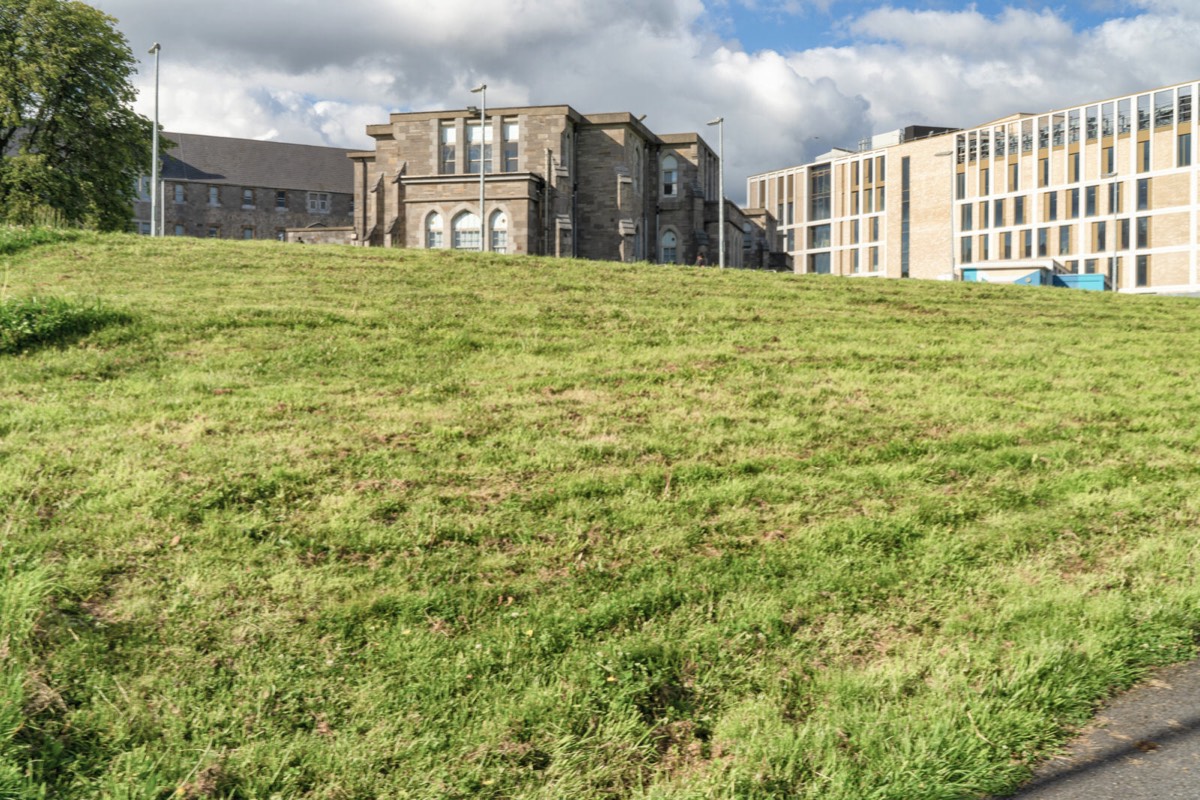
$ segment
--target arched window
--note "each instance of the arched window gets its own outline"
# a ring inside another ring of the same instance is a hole
[[[664,197],[673,197],[678,195],[678,161],[673,155],[668,155],[662,159],[662,193]]]
[[[473,213],[464,211],[453,218],[452,225],[452,245],[455,250],[481,250],[481,229],[479,216]]]
[[[429,249],[444,248],[443,227],[443,223],[441,214],[435,211],[430,213],[426,218],[425,226],[426,242],[426,247]]]
[[[508,222],[506,213],[500,210],[496,210],[490,215],[489,224],[489,229],[491,241],[491,251],[498,253],[506,253],[508,246]]]
[[[668,230],[661,236],[661,261],[664,263],[677,263],[677,237],[675,232]]]

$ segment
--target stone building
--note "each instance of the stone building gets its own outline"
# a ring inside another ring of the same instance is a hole
[[[164,235],[192,236],[231,239],[289,239],[319,242],[348,240],[353,210],[353,172],[347,149],[181,133],[164,133],[175,145],[162,156],[162,210]],[[141,233],[150,233],[150,178],[145,177],[134,206],[134,224]]]
[[[355,207],[353,240],[359,245],[416,248],[448,248],[611,260],[674,263],[717,262],[719,159],[696,133],[657,135],[630,113],[581,114],[568,105],[489,108],[485,127],[476,109],[391,114],[387,123],[367,127],[376,149],[353,153]],[[730,266],[766,266],[759,248],[742,246],[766,220],[760,215],[746,217],[733,207],[726,217],[726,263]],[[480,212],[480,172],[484,173],[486,226]]]
[[[1200,290],[1200,168],[1193,107],[1198,82],[1188,82],[1035,114],[1018,113],[969,129],[912,128],[881,136],[854,150],[834,150],[811,163],[751,176],[748,181],[749,204],[776,210],[779,245],[793,256],[796,271],[860,276],[932,278],[1057,285],[1134,292],[1194,293]]]

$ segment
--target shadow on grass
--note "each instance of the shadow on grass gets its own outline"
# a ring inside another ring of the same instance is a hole
[[[99,302],[80,304],[57,298],[28,297],[0,301],[0,356],[14,354],[41,347],[70,344],[99,329],[116,324],[127,324],[133,321],[132,315],[103,307]]]

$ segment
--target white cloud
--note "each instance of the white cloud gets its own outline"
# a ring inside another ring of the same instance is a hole
[[[1200,23],[1191,12],[1192,0],[1138,0],[1140,13],[1079,31],[1058,11],[1010,8],[990,17],[972,6],[959,11],[913,10],[886,4],[835,22],[842,45],[792,52],[748,51],[723,35],[738,9],[753,8],[759,18],[828,19],[829,10],[842,7],[827,0],[513,0],[343,0],[331,11],[327,0],[211,0],[201,3],[94,0],[94,5],[115,16],[139,58],[155,39],[162,42],[162,121],[168,129],[355,147],[369,146],[365,125],[385,121],[390,110],[455,108],[472,102],[468,88],[486,80],[489,106],[566,102],[584,113],[621,110],[648,114],[647,124],[657,132],[698,131],[715,146],[715,132],[703,124],[718,114],[726,118],[727,189],[734,200],[743,197],[745,175],[800,163],[833,146],[851,146],[863,137],[907,124],[976,125],[1017,110],[1036,111],[1200,77]],[[144,61],[138,110],[149,115],[153,75]]]

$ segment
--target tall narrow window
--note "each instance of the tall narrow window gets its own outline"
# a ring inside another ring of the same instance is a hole
[[[443,122],[440,126],[440,174],[454,174],[456,166],[456,130],[453,122]]]
[[[1059,255],[1069,255],[1071,252],[1071,237],[1072,227],[1069,225],[1063,225],[1059,227]]]
[[[1107,174],[1112,174],[1115,170],[1115,155],[1113,147],[1109,146],[1104,148],[1103,153],[1105,167],[1103,171]]]
[[[242,208],[253,208],[255,204],[254,199],[254,193],[252,189],[244,188],[242,191]]]
[[[1090,217],[1094,216],[1098,213],[1097,208],[1097,186],[1088,186],[1085,190],[1085,215]]]
[[[675,232],[668,230],[662,235],[661,242],[660,258],[663,263],[678,263],[677,238]]]
[[[1025,197],[1016,197],[1014,200],[1014,225],[1020,225],[1025,224]]]
[[[1150,141],[1146,140],[1138,142],[1138,172],[1145,172],[1150,170]]]
[[[964,231],[971,231],[973,228],[972,214],[973,210],[972,204],[968,203],[961,206],[961,214],[960,229]]]
[[[443,224],[443,219],[441,214],[435,211],[427,215],[425,223],[426,245],[427,249],[436,249],[444,247]]]
[[[1068,203],[1068,219],[1075,219],[1079,217],[1080,213],[1080,201],[1078,188],[1067,189]]]
[[[1150,201],[1150,179],[1146,178],[1137,180],[1137,210],[1140,211],[1148,210]]]
[[[183,184],[175,184],[173,188],[174,190],[174,203],[182,203],[185,201],[184,188]]]
[[[901,277],[909,277],[910,271],[911,204],[910,194],[911,190],[910,157],[904,156],[902,160],[901,195]]]
[[[479,216],[473,213],[464,211],[455,216],[452,222],[452,245],[455,250],[481,250],[482,241]]]
[[[508,221],[507,216],[503,211],[497,210],[489,216],[489,233],[491,241],[491,251],[497,253],[508,253]]]
[[[219,198],[219,188],[216,186],[209,186],[208,191],[208,204],[215,207],[220,205]]]
[[[1019,191],[1019,164],[1010,164],[1009,185],[1009,191]]]
[[[673,197],[677,196],[678,190],[678,160],[672,155],[667,155],[662,160],[662,193],[664,197]]]
[[[1150,247],[1150,216],[1144,216],[1136,218],[1136,248],[1146,248]]]
[[[1192,87],[1189,85],[1180,88],[1178,91],[1179,96],[1178,101],[1178,121],[1182,123],[1191,121],[1192,115]]]
[[[1191,133],[1180,133],[1177,139],[1177,167],[1184,167],[1190,166],[1192,162],[1191,147]]]
[[[993,206],[993,224],[997,227],[1003,227],[1005,224],[1005,220],[1004,207],[1005,203],[1004,199],[995,199]]]
[[[1037,255],[1040,257],[1046,257],[1048,253],[1049,228],[1039,228],[1038,232],[1037,249],[1038,247]]]
[[[1054,191],[1047,193],[1047,221],[1057,221],[1058,217],[1058,192]]]
[[[1150,107],[1150,95],[1142,95],[1137,97],[1137,130],[1141,131],[1150,129],[1151,114]]]
[[[1150,261],[1148,255],[1139,255],[1136,259],[1136,287],[1145,287],[1149,285],[1150,279]]]
[[[468,164],[467,173],[472,174],[479,174],[482,166],[483,171],[488,175],[493,171],[492,152],[492,128],[490,124],[485,128],[478,123],[469,124],[467,129],[468,147]]]
[[[287,194],[285,190],[277,190],[275,193],[275,208],[278,210],[287,210]]]
[[[814,220],[820,220],[829,219],[831,215],[831,171],[828,165],[820,167],[816,167],[810,170],[809,175],[810,208],[809,219]]]
[[[1012,259],[1012,232],[1005,232],[1001,234],[1001,257],[1004,259]]]
[[[518,172],[519,158],[519,124],[514,121],[505,121],[502,128],[503,138],[503,157],[504,161],[503,172]]]

